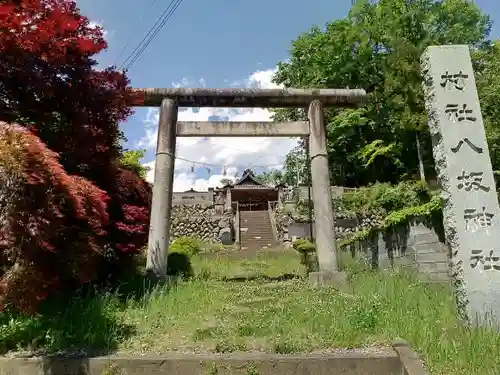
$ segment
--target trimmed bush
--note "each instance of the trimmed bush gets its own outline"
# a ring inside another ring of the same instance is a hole
[[[299,239],[294,241],[292,245],[293,248],[300,253],[301,264],[303,264],[306,268],[307,273],[314,272],[318,270],[318,266],[315,245],[309,241],[305,239]]]
[[[298,251],[299,253],[304,254],[311,253],[316,251],[315,245],[313,244],[309,241],[305,239],[299,239],[295,241],[294,241],[292,245],[294,249]]]
[[[169,252],[173,252],[185,254],[189,257],[191,257],[201,252],[202,248],[200,240],[190,237],[185,236],[177,238],[169,247]]]
[[[188,278],[193,276],[194,274],[190,258],[186,253],[172,252],[168,254],[167,263],[167,275],[172,276],[179,276],[184,278]]]

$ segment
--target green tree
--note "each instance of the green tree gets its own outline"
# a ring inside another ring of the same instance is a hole
[[[263,172],[257,175],[256,176],[257,179],[263,183],[267,185],[274,186],[280,183],[282,183],[283,175],[283,174],[282,170],[275,169],[271,169]]]
[[[310,164],[308,161],[308,155],[306,151],[307,146],[303,140],[301,144],[296,147],[290,152],[286,156],[283,170],[282,174],[283,176],[282,183],[290,187],[295,186],[308,185],[308,175],[310,171]]]
[[[477,87],[479,92],[481,106],[485,129],[488,141],[490,154],[494,170],[500,171],[500,77],[499,73],[500,65],[500,41],[497,40],[486,47],[476,51],[473,55],[473,60]]]
[[[433,169],[430,138],[427,129],[427,117],[425,112],[420,71],[420,56],[427,46],[443,44],[469,44],[475,52],[489,47],[488,37],[491,24],[490,20],[475,4],[461,0],[382,0],[375,2],[360,0],[352,8],[346,18],[330,22],[323,31],[316,26],[293,41],[289,62],[279,62],[274,82],[288,87],[311,88],[364,88],[369,94],[369,103],[361,108],[328,110],[326,114],[329,160],[332,167],[331,173],[332,183],[336,185],[353,186],[366,185],[377,181],[394,183],[406,178],[419,178],[419,155],[416,145],[420,146],[420,161],[427,173],[432,175]],[[275,113],[275,120],[294,120],[305,119],[304,110],[280,110]]]
[[[122,167],[133,172],[137,173],[141,178],[145,179],[148,172],[149,172],[150,168],[145,166],[141,163],[141,159],[144,157],[146,150],[143,149],[139,150],[127,150],[123,152],[120,159],[120,163]]]
[[[261,181],[267,184],[272,185],[282,184],[289,187],[294,187],[308,184],[308,178],[310,171],[310,164],[307,160],[306,144],[304,140],[302,140],[299,145],[292,149],[286,156],[283,165],[283,170],[274,169],[266,171],[256,176]]]

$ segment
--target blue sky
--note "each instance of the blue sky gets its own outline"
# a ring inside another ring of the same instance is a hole
[[[334,19],[344,17],[348,11],[352,0],[254,0],[249,2],[210,0],[184,0],[163,29],[128,72],[133,87],[171,87],[176,86],[205,87],[273,87],[270,79],[277,62],[287,58],[291,41],[315,24],[321,26]],[[203,190],[218,183],[226,170],[226,177],[231,177],[248,167],[259,170],[266,166],[272,167],[281,165],[285,155],[297,142],[289,139],[253,138],[213,138],[209,139],[179,138],[177,156],[196,162],[177,161],[174,190],[183,191],[191,188]],[[103,26],[109,46],[108,50],[99,56],[99,63],[104,66],[114,64],[121,65],[168,5],[171,0],[156,0],[151,10],[147,12],[152,0],[76,0],[81,12],[94,22]],[[151,166],[154,156],[157,110],[140,108],[122,127],[128,140],[127,147],[148,149],[144,162]],[[269,118],[269,112],[259,109],[230,111],[226,109],[206,109],[182,111],[179,115],[179,120],[231,120],[264,121]],[[477,4],[489,15],[500,14],[500,2],[496,0],[476,0]],[[500,25],[494,25],[492,36],[500,36]]]

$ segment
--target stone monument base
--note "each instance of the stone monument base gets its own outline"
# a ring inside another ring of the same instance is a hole
[[[333,286],[341,290],[345,290],[348,286],[347,275],[345,272],[337,271],[321,271],[317,272],[313,272],[309,273],[308,278],[309,276],[309,282],[314,286]]]

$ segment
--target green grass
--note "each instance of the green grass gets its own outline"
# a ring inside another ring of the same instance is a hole
[[[462,375],[497,374],[500,367],[500,335],[487,330],[474,330],[463,327],[456,318],[454,301],[447,286],[424,283],[412,275],[393,273],[373,273],[352,262],[346,264],[351,282],[351,291],[341,293],[333,289],[313,289],[302,279],[303,269],[294,251],[282,253],[267,251],[252,260],[236,260],[226,254],[219,254],[210,259],[199,256],[192,261],[198,276],[171,287],[158,287],[137,296],[121,296],[117,293],[92,295],[46,306],[42,315],[30,318],[0,315],[0,346],[5,350],[25,350],[30,347],[54,352],[62,348],[83,348],[101,353],[118,352],[122,354],[132,353],[199,352],[266,351],[281,353],[298,353],[327,348],[384,345],[397,338],[404,338],[424,359],[433,375]]]

